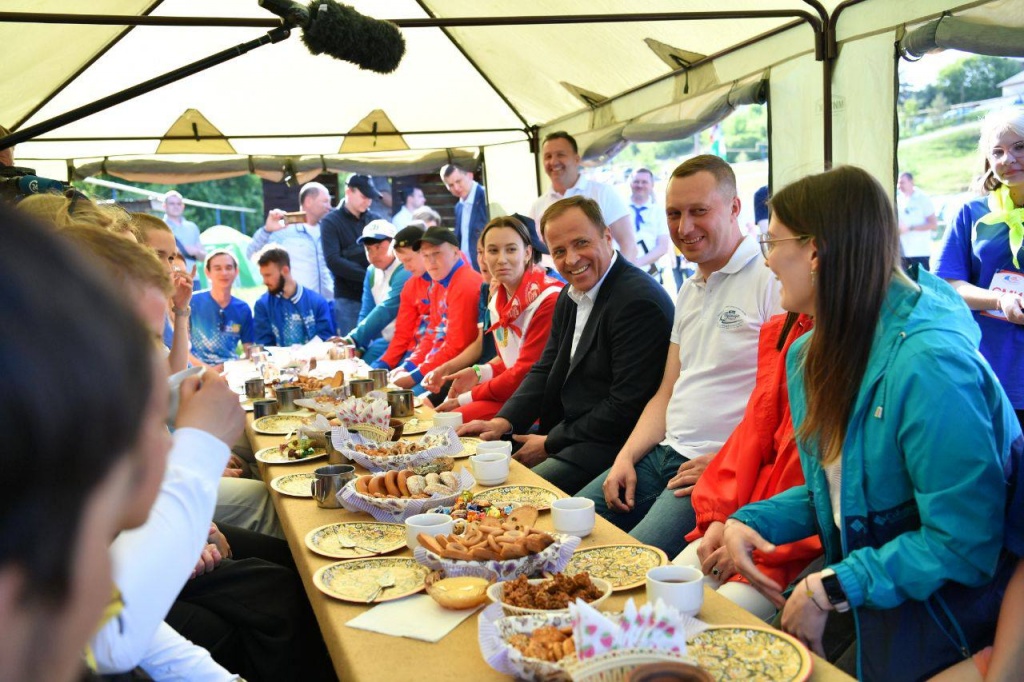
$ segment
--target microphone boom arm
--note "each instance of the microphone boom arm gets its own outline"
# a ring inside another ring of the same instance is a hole
[[[290,28],[286,26],[279,26],[260,37],[233,47],[143,82],[29,127],[17,131],[5,137],[0,137],[0,150],[6,149],[109,108],[220,64],[242,55],[258,47],[283,41],[290,36]]]

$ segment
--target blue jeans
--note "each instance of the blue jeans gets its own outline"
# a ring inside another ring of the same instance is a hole
[[[361,302],[357,300],[345,298],[334,298],[334,320],[338,335],[348,335],[358,324],[358,319],[361,306]]]
[[[601,475],[585,487],[577,496],[594,500],[596,512],[643,543],[659,547],[672,559],[687,546],[685,535],[695,527],[696,519],[690,496],[676,497],[674,491],[666,488],[667,483],[676,473],[685,458],[670,447],[659,444],[636,464],[637,480],[633,510],[625,513],[612,511],[606,503],[602,488],[608,472]]]

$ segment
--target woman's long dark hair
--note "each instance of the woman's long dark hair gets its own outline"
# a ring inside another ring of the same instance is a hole
[[[808,343],[804,360],[804,384],[807,397],[807,415],[796,436],[804,443],[816,442],[823,463],[828,464],[840,457],[850,414],[867,366],[875,330],[888,287],[899,266],[899,235],[895,211],[887,193],[880,183],[865,171],[856,167],[845,166],[799,180],[775,194],[769,202],[775,218],[795,234],[813,236],[818,262],[815,278],[815,329]]]
[[[498,228],[508,228],[514,230],[523,242],[524,248],[530,247],[532,250],[531,261],[527,265],[527,271],[531,265],[535,265],[539,263],[541,258],[540,252],[536,249],[532,249],[531,235],[527,227],[520,220],[513,216],[499,216],[489,221],[482,230],[479,239],[482,246],[485,242],[486,235],[491,229]]]

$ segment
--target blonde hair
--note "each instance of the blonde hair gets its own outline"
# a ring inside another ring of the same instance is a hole
[[[157,231],[161,231],[173,234],[171,228],[162,220],[152,215],[144,213],[130,213],[131,221],[142,237],[142,241],[145,243],[150,232]]]
[[[46,222],[60,229],[74,225],[87,224],[103,229],[109,229],[115,222],[115,214],[108,209],[101,207],[83,195],[75,193],[69,195],[56,193],[45,193],[30,195],[17,204],[17,208],[21,212]]]
[[[996,177],[989,161],[989,152],[998,137],[1008,132],[1012,132],[1024,138],[1024,107],[1007,107],[1002,109],[995,110],[985,116],[981,123],[979,141],[979,149],[982,159],[982,167],[981,171],[972,183],[972,189],[981,193],[992,191],[1002,186],[1002,182]]]
[[[62,230],[63,235],[102,266],[105,271],[122,287],[130,290],[130,295],[147,288],[158,288],[165,296],[170,296],[173,290],[167,269],[152,251],[141,244],[120,237],[111,231],[94,226],[83,224],[75,224]]]

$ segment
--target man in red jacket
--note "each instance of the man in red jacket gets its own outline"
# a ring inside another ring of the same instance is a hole
[[[431,282],[421,255],[414,247],[422,237],[426,228],[423,222],[415,220],[396,234],[392,244],[395,255],[410,275],[402,289],[394,334],[385,353],[370,365],[374,369],[395,369],[414,350],[425,333],[429,322],[429,289]]]
[[[429,292],[430,316],[426,332],[409,357],[391,373],[390,382],[402,388],[411,389],[419,385],[425,375],[436,367],[459,354],[477,338],[481,276],[466,263],[462,256],[457,239],[452,231],[440,226],[428,228],[414,247],[423,258],[427,272],[432,281]]]

